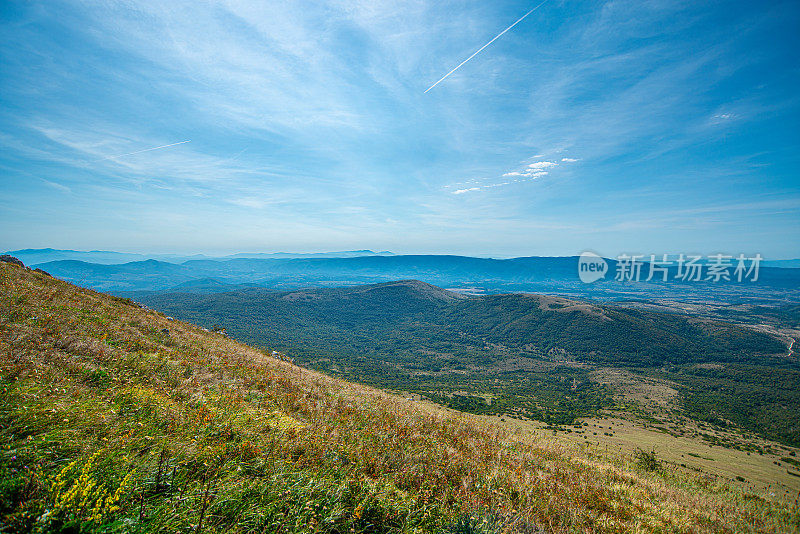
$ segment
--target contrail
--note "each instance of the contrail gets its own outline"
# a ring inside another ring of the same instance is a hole
[[[189,140],[179,142],[165,145],[146,149],[141,150],[119,155],[111,156],[106,157],[95,161],[103,161],[122,157],[155,150],[161,149],[186,143],[191,142]]]
[[[545,0],[529,11],[483,46],[457,66],[450,71],[444,76],[423,92],[426,93],[448,77],[457,70],[490,45],[496,40],[515,26],[520,22],[547,2],[549,0]]]

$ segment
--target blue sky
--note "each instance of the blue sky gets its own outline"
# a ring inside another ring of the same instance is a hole
[[[402,253],[451,253],[481,255],[573,255],[590,248],[610,257],[619,253],[760,253],[771,259],[800,257],[800,6],[799,2],[551,0],[430,91],[426,88],[534,6],[528,2],[338,0],[327,2],[65,2],[3,1],[0,17],[0,248],[44,247],[155,252],[309,251],[371,248]],[[190,142],[145,152],[138,151],[184,141]]]

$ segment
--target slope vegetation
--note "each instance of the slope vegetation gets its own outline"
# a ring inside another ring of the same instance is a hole
[[[292,365],[230,339],[140,308],[130,301],[84,290],[17,266],[0,264],[0,524],[8,532],[250,532],[666,532],[779,532],[799,529],[800,519],[796,504],[776,503],[732,489],[725,481],[685,474],[650,461],[602,456],[598,451],[571,449],[557,442],[523,436],[424,404],[411,402]]]
[[[786,340],[740,324],[538,295],[508,294],[466,298],[419,281],[403,281],[346,288],[277,292],[260,289],[212,294],[182,293],[136,293],[135,298],[167,314],[205,326],[222,325],[236,339],[265,348],[284,351],[300,363],[330,374],[384,388],[407,391],[463,411],[526,417],[552,424],[571,424],[579,417],[593,416],[612,404],[609,388],[592,379],[592,369],[622,366],[638,374],[655,375],[679,386],[681,409],[695,419],[736,426],[788,444],[800,445],[800,425],[794,414],[800,412],[800,358],[788,355]]]

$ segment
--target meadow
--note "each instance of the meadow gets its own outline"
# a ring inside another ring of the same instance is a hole
[[[86,290],[15,265],[0,264],[0,523],[4,532],[324,532],[328,533],[483,532],[790,532],[800,530],[800,512],[795,501],[768,499],[723,479],[689,472],[639,454],[612,455],[563,440],[534,434],[334,378],[268,356],[266,352],[141,307],[132,301]]]

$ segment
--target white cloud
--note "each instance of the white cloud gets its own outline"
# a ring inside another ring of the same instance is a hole
[[[473,188],[461,189],[458,190],[454,191],[453,190],[453,194],[463,194],[468,192],[477,191],[481,189],[480,187],[471,187]]]
[[[528,166],[529,169],[539,170],[553,167],[558,165],[558,163],[550,161],[539,161],[541,162],[536,162],[529,165]]]
[[[548,171],[538,170],[526,169],[522,171],[513,171],[506,173],[501,176],[505,177],[517,177],[534,178],[538,178],[549,174]]]
[[[495,188],[536,180],[548,175],[549,171],[544,169],[551,169],[560,165],[557,162],[544,160],[529,164],[521,170],[511,171],[502,174],[502,178],[513,178],[513,179],[501,182],[489,183],[480,184],[477,180],[473,179],[459,184],[450,184],[443,187],[450,188],[459,185],[465,185],[478,182],[479,186],[459,189],[451,192],[454,194],[463,194],[469,192],[477,191],[482,189]],[[567,162],[573,162],[579,160],[570,158],[563,158],[562,161]]]
[[[559,164],[551,161],[542,161],[527,165],[524,169],[516,171],[511,171],[503,174],[502,177],[517,177],[523,179],[537,179],[547,175],[550,173],[543,169],[548,169],[558,165]]]
[[[578,159],[572,158],[562,158],[562,160],[560,161],[567,163],[571,163],[579,161]]]

